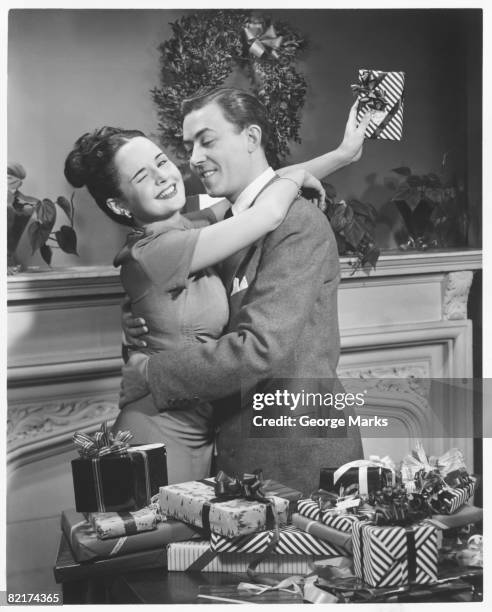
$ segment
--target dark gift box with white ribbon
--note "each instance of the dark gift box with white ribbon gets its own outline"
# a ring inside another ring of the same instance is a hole
[[[335,492],[341,495],[356,493],[360,495],[366,495],[381,489],[384,487],[394,485],[395,481],[395,471],[389,459],[384,458],[383,460],[358,460],[347,463],[337,468],[327,467],[320,468],[320,479],[319,488],[326,491]]]
[[[132,435],[128,432],[120,432],[112,434],[104,423],[100,431],[91,436],[83,433],[75,433],[74,440],[82,457],[71,461],[76,508],[77,512],[117,512],[138,510],[150,504],[152,496],[158,493],[160,487],[167,484],[166,450],[164,444],[153,444],[129,447],[128,441]]]
[[[352,533],[354,564],[356,576],[372,587],[379,587],[405,585],[410,583],[427,584],[437,580],[438,545],[437,529],[430,524],[420,524],[408,526],[378,526],[361,522],[353,524]]]

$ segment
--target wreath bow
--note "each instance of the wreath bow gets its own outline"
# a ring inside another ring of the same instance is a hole
[[[360,95],[360,105],[365,105],[374,110],[384,110],[386,105],[385,92],[380,84],[384,75],[378,76],[374,75],[371,71],[363,71],[359,76],[359,83],[350,85],[354,94]]]
[[[253,20],[246,23],[246,25],[243,29],[250,54],[257,58],[261,58],[267,51],[272,58],[279,60],[280,56],[278,52],[282,44],[283,36],[278,36],[273,25],[271,25],[265,30],[261,20]]]

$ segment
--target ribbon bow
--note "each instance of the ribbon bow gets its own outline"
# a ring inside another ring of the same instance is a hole
[[[368,70],[364,70],[359,75],[359,83],[350,85],[354,94],[358,95],[360,99],[360,106],[365,105],[371,109],[380,111],[385,109],[386,103],[386,94],[384,90],[380,85],[384,75],[377,76],[372,72]]]
[[[252,474],[245,473],[242,479],[229,477],[224,471],[219,471],[216,477],[215,487],[215,494],[216,498],[224,500],[226,499],[243,498],[251,500],[268,501],[265,496],[264,492],[262,488],[263,482],[261,471],[256,471]]]
[[[110,455],[126,455],[129,446],[128,441],[134,436],[128,431],[119,431],[115,434],[109,431],[107,422],[103,422],[101,426],[100,430],[91,435],[81,432],[74,433],[73,438],[74,443],[81,457],[86,458],[98,458]]]
[[[282,44],[283,36],[278,36],[273,25],[270,25],[265,31],[262,21],[258,19],[253,19],[247,23],[243,29],[250,54],[257,58],[261,58],[267,51],[272,58],[279,60],[280,56],[278,52]]]

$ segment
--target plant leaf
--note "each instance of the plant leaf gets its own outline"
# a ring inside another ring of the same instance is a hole
[[[40,253],[44,261],[49,265],[51,264],[52,256],[52,250],[50,246],[46,244],[43,244],[40,249]]]
[[[45,229],[51,231],[54,225],[56,218],[56,208],[54,204],[50,199],[44,199],[38,202],[36,206],[36,213],[38,220]]]
[[[29,226],[28,231],[33,254],[43,245],[45,244],[50,234],[50,230],[46,228],[38,221],[33,221]]]
[[[411,175],[411,171],[409,167],[398,167],[391,170],[397,174],[404,176],[408,176],[407,177]]]
[[[65,213],[69,220],[71,221],[72,215],[72,207],[68,199],[63,196],[59,196],[56,201],[56,202]]]
[[[77,237],[74,229],[68,226],[63,225],[59,230],[55,232],[55,236],[59,246],[65,253],[78,255],[77,250]]]
[[[365,228],[361,222],[356,218],[354,217],[352,221],[346,224],[343,231],[345,237],[348,243],[355,249],[356,249],[364,236],[366,232]]]

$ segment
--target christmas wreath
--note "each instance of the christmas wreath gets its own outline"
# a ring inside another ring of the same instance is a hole
[[[185,16],[171,24],[173,36],[159,46],[161,57],[161,85],[150,92],[157,107],[160,137],[163,145],[173,151],[180,160],[186,157],[182,144],[182,127],[181,104],[183,100],[197,94],[223,86],[228,78],[236,71],[240,71],[249,81],[251,91],[268,108],[271,122],[271,135],[266,152],[268,161],[277,168],[289,154],[289,141],[299,142],[300,113],[305,101],[306,82],[295,66],[299,53],[306,47],[306,41],[286,23],[276,22],[253,15],[249,10],[201,10]]]

